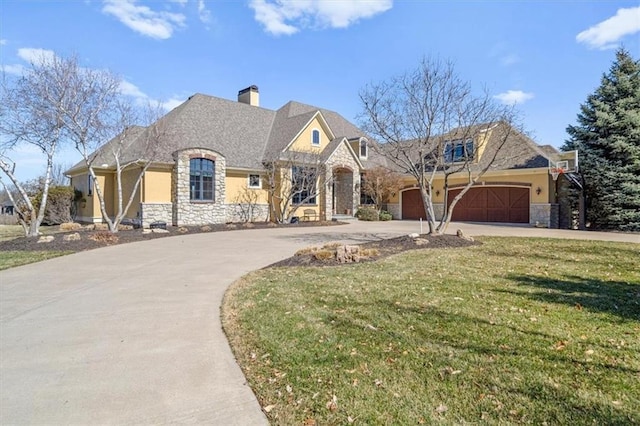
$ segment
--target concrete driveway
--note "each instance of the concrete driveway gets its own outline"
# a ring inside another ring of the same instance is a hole
[[[266,419],[234,359],[221,328],[219,308],[225,291],[231,283],[246,273],[290,256],[299,248],[327,241],[367,241],[420,231],[419,222],[353,223],[344,226],[328,227],[253,230],[180,236],[89,251],[0,272],[0,424],[202,423],[231,425],[266,424]],[[512,235],[615,240],[640,243],[640,235],[548,230],[527,227],[451,224],[450,231],[461,228],[469,235]]]

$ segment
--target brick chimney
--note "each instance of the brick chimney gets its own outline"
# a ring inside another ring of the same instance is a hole
[[[259,91],[257,86],[253,85],[244,89],[243,89],[238,92],[238,102],[244,103],[249,105],[259,107]]]

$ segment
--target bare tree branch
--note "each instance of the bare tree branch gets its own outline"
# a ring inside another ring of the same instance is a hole
[[[513,110],[498,105],[486,91],[478,95],[474,94],[469,83],[459,79],[452,62],[426,58],[415,69],[381,83],[367,85],[359,93],[364,112],[360,116],[362,128],[382,142],[375,148],[400,171],[414,177],[422,197],[430,233],[443,233],[451,220],[453,209],[458,201],[491,166],[509,134],[501,134],[497,143],[495,125],[507,128],[513,123]],[[432,192],[435,178],[444,178],[445,192],[444,213],[440,219],[436,218]],[[464,188],[451,204],[447,204],[446,195],[449,179],[451,175],[466,176],[466,184]],[[485,145],[490,139],[495,152],[486,152]],[[481,163],[478,157],[482,151],[484,156]],[[458,150],[452,155],[452,149]]]

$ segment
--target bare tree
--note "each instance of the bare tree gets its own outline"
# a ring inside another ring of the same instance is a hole
[[[377,166],[367,170],[362,178],[361,187],[363,193],[371,198],[376,207],[377,212],[380,213],[384,203],[388,202],[389,198],[400,190],[401,180],[401,176],[397,173],[383,166]]]
[[[391,162],[416,179],[423,201],[430,233],[444,233],[451,219],[453,210],[457,202],[492,165],[498,153],[510,135],[514,116],[511,108],[498,105],[488,93],[474,94],[469,83],[459,79],[451,62],[424,58],[416,69],[378,84],[370,84],[361,90],[360,97],[363,108],[361,119],[363,128],[381,141],[377,149]],[[446,195],[449,179],[452,175],[466,177],[466,184],[451,203],[445,200],[443,217],[437,220],[432,199],[433,184],[436,177],[443,177]],[[478,161],[481,152],[483,161]]]
[[[271,218],[279,223],[288,223],[295,214],[296,210],[308,204],[316,204],[319,195],[318,186],[327,184],[325,169],[319,152],[304,152],[290,151],[271,158],[264,162],[266,172],[265,177],[269,194]]]
[[[9,80],[3,76],[1,87],[1,110],[0,131],[2,135],[0,147],[0,169],[16,189],[17,199],[12,199],[18,214],[19,220],[27,236],[37,236],[44,217],[54,164],[54,157],[65,137],[65,129],[62,117],[67,100],[66,88],[70,86],[74,76],[71,71],[77,66],[76,58],[64,59],[43,56],[33,61],[29,69],[19,78]],[[35,209],[26,190],[22,186],[15,174],[16,164],[10,159],[8,152],[21,145],[28,145],[36,148],[47,158],[42,190],[42,197],[38,210]],[[7,188],[5,183],[1,182],[3,187]]]
[[[163,148],[168,138],[164,121],[160,119],[163,109],[158,105],[148,105],[141,109],[119,97],[112,97],[111,90],[119,89],[119,84],[114,84],[117,78],[112,74],[86,74],[86,87],[82,88],[92,94],[91,88],[96,86],[102,89],[95,92],[98,96],[90,103],[93,107],[85,111],[81,106],[77,107],[81,114],[66,116],[76,148],[81,154],[93,181],[103,220],[107,223],[110,232],[117,233],[119,225],[126,216],[135,199],[145,172],[163,153]],[[97,177],[97,171],[112,173],[115,177],[116,202],[113,215],[109,215],[106,205],[104,188],[102,188]],[[120,130],[118,134],[102,146],[92,151],[102,140],[86,137],[88,135],[103,136],[114,130]],[[122,175],[129,171],[128,188],[124,188],[125,180]],[[99,118],[96,122],[91,120],[92,115]],[[146,127],[134,125],[134,123],[146,124]]]

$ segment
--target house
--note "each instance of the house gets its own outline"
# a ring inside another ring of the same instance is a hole
[[[564,181],[553,179],[549,171],[558,161],[569,160],[572,168],[577,162],[577,152],[561,153],[551,146],[539,146],[532,139],[504,123],[496,123],[491,125],[476,125],[474,129],[454,129],[449,134],[436,137],[444,148],[444,160],[447,166],[454,167],[466,154],[471,155],[470,170],[472,176],[477,176],[481,170],[487,170],[455,206],[452,217],[453,221],[522,223],[557,228],[559,223],[558,185]],[[389,202],[388,209],[396,218],[407,219],[425,218],[426,214],[414,179],[407,177],[400,193]],[[469,178],[465,171],[450,175],[446,184],[442,173],[437,173],[433,182],[433,201],[436,217],[441,218],[445,204],[450,205],[454,198],[467,184]],[[561,212],[566,215],[571,212]]]
[[[107,213],[115,214],[118,193],[115,162],[109,147],[118,144],[122,147],[120,163],[136,158],[152,160],[142,178],[126,217],[140,219],[146,225],[155,221],[163,221],[177,226],[245,221],[259,221],[294,216],[328,221],[339,215],[353,215],[360,205],[360,178],[371,166],[387,164],[366,134],[336,112],[293,101],[276,110],[259,107],[259,88],[251,86],[239,92],[237,102],[197,93],[161,118],[154,127],[162,129],[163,141],[149,145],[151,128],[133,127],[95,151],[92,158],[97,181],[104,192]],[[500,158],[456,208],[454,220],[468,220],[554,224],[558,221],[554,183],[548,173],[551,155],[524,135],[515,133],[508,145],[510,154]],[[94,183],[81,161],[66,172],[75,188],[84,194],[78,208],[78,220],[86,222],[102,221]],[[396,219],[417,219],[424,216],[420,195],[410,177],[403,178],[403,189],[388,203],[388,209]],[[124,199],[130,195],[141,166],[139,162],[123,170],[121,182]],[[278,208],[312,165],[317,175],[312,188],[298,188],[283,211]],[[444,187],[434,191],[436,205],[444,206]],[[448,189],[453,195],[462,179],[453,178]],[[490,128],[485,135],[490,139],[498,130]],[[482,165],[482,155],[478,154],[478,162]],[[452,147],[452,155],[460,148]],[[150,146],[155,147],[155,152],[148,151]]]

